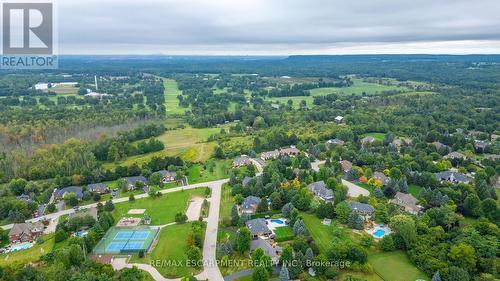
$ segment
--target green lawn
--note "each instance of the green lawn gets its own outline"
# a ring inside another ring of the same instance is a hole
[[[129,201],[115,204],[115,209],[112,213],[113,217],[118,220],[122,217],[141,217],[144,215],[136,215],[128,214],[129,209],[146,209],[145,214],[151,217],[151,225],[160,225],[170,223],[175,221],[175,214],[181,212],[185,212],[188,205],[188,202],[191,197],[196,196],[204,197],[205,188],[198,188],[196,189],[186,190],[172,193],[164,194],[162,196],[153,198],[149,197],[141,199],[137,199],[134,201]]]
[[[408,192],[416,198],[418,199],[419,197],[420,192],[422,188],[422,187],[412,184],[411,183],[408,187]]]
[[[307,229],[320,249],[320,252],[324,253],[331,247],[332,243],[335,239],[345,240],[349,240],[351,233],[350,229],[344,228],[340,226],[334,221],[332,221],[332,225],[328,226],[322,224],[320,219],[313,214],[301,213],[300,215],[303,219]]]
[[[191,166],[188,170],[188,180],[190,184],[202,182],[212,181],[220,179],[227,178],[228,176],[228,172],[230,168],[231,164],[231,160],[220,160],[216,161],[214,160],[210,160],[212,164],[206,164],[207,168],[205,170],[204,165],[200,164],[196,164]],[[210,165],[214,165],[212,169],[209,168]]]
[[[275,235],[276,235],[275,239],[277,242],[281,242],[290,240],[294,239],[294,234],[292,228],[289,226],[282,226],[284,227],[279,227],[274,230]]]
[[[222,188],[221,202],[220,206],[220,210],[219,217],[221,221],[225,218],[230,218],[231,216],[231,211],[232,207],[234,204],[234,198],[231,193],[231,188],[228,184],[224,184]]]
[[[54,234],[43,235],[42,238],[45,242],[41,244],[36,244],[28,249],[18,251],[4,254],[0,255],[0,266],[22,266],[29,263],[33,262],[38,261],[41,256],[48,253],[52,251],[54,247]]]
[[[367,136],[371,136],[380,141],[384,141],[383,140],[385,136],[385,133],[373,132],[369,133],[363,134],[361,138],[363,138]]]
[[[144,263],[149,264],[153,261],[166,261],[177,262],[175,267],[174,265],[169,266],[161,263],[155,265],[156,269],[165,277],[170,278],[176,278],[188,275],[190,272],[195,273],[195,269],[187,267],[186,262],[186,252],[188,248],[187,242],[187,238],[191,231],[191,223],[186,223],[184,224],[177,224],[165,227],[161,230],[157,245],[154,248],[152,252],[141,259],[134,255],[131,260],[131,262],[138,263]]]
[[[185,111],[190,109],[188,108],[184,108],[180,106],[179,105],[179,101],[177,97],[179,95],[183,93],[178,89],[177,82],[175,81],[176,80],[163,78],[163,82],[165,90],[164,89],[165,102],[166,110],[168,114],[184,114]]]
[[[430,280],[428,276],[413,265],[405,253],[401,251],[395,251],[393,252],[386,252],[369,255],[369,261],[373,266],[376,273],[380,275],[384,280],[415,280],[419,279]]]

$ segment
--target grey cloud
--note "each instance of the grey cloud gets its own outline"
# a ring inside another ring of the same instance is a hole
[[[497,14],[500,9],[500,2],[495,0],[474,1],[456,0],[443,0],[439,1],[423,0],[418,1],[358,0],[343,1],[311,0],[307,1],[291,0],[156,0],[91,0],[87,1],[59,0],[59,27],[60,49],[68,53],[84,53],[90,50],[124,51],[148,53],[174,50],[179,47],[184,51],[192,50],[235,47],[247,47],[248,51],[286,49],[293,52],[309,49],[326,49],[340,45],[404,44],[408,43],[461,41],[466,42],[500,40],[500,18]]]

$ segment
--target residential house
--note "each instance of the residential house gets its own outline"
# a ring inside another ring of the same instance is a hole
[[[10,243],[25,242],[32,241],[43,234],[44,226],[41,222],[33,223],[26,222],[24,223],[15,223],[8,234]]]
[[[101,194],[107,193],[110,191],[108,186],[104,183],[96,183],[92,184],[89,184],[87,187],[87,189],[89,192]]]
[[[469,178],[464,174],[458,172],[448,171],[444,171],[442,172],[436,173],[435,175],[438,181],[443,182],[448,182],[456,184],[460,183],[464,183],[466,184],[470,182]]]
[[[96,222],[98,219],[98,211],[96,207],[91,207],[82,210],[78,212],[72,213],[69,215],[69,218],[83,218],[89,216],[93,218]]]
[[[463,154],[459,152],[453,151],[455,152],[451,152],[443,157],[444,159],[457,160],[465,160],[466,158],[467,157]]]
[[[372,144],[376,139],[372,136],[367,136],[361,139],[361,144],[365,145],[368,144]]]
[[[259,239],[253,240],[251,241],[250,248],[251,252],[259,248],[263,250],[265,255],[269,256],[274,264],[278,264],[279,260],[282,250],[274,241],[267,239],[257,238]]]
[[[242,181],[242,183],[243,187],[244,187],[248,186],[249,182],[253,179],[251,178],[253,177],[245,176]]]
[[[343,121],[344,117],[339,115],[340,116],[336,116],[335,119],[335,120],[337,123],[341,123]]]
[[[17,201],[18,200],[27,201],[31,201],[31,196],[27,194],[21,194],[23,195],[16,196]]]
[[[161,179],[162,183],[166,183],[175,181],[177,176],[177,173],[174,171],[161,170],[157,172],[161,175]]]
[[[368,204],[362,203],[355,201],[348,201],[349,206],[350,206],[352,211],[355,212],[364,217],[365,220],[368,220],[372,215],[374,211],[374,207]]]
[[[336,138],[332,139],[331,139],[326,142],[326,145],[329,146],[338,145],[342,146],[346,143],[344,141]]]
[[[332,202],[334,198],[334,195],[332,190],[327,188],[326,184],[322,181],[317,181],[319,182],[315,182],[308,185],[308,190],[316,196],[321,199],[327,202]]]
[[[451,148],[448,146],[438,141],[433,142],[431,144],[435,147],[438,152],[443,151],[447,151],[447,152],[451,151]]]
[[[240,213],[253,214],[256,212],[258,206],[261,201],[261,198],[254,196],[250,196],[246,197],[240,207]]]
[[[392,144],[399,148],[399,147],[406,146],[411,144],[411,139],[407,138],[397,138],[393,140]]]
[[[338,162],[341,164],[342,170],[346,173],[350,170],[352,169],[353,165],[350,161],[346,160],[342,160]]]
[[[410,194],[400,193],[402,192],[397,192],[394,198],[390,200],[390,203],[394,204],[401,207],[404,210],[412,214],[417,214],[420,212],[421,208],[422,207],[418,205],[418,199],[417,199]]]
[[[144,183],[144,191],[147,192],[146,190],[149,190],[147,186],[148,182],[148,180],[143,176],[135,176],[131,177],[125,177],[124,179],[129,190],[135,190],[136,188],[136,184],[137,182],[141,182]]]
[[[477,153],[483,153],[490,144],[489,142],[480,140],[475,140],[474,142],[474,146]]]
[[[63,199],[65,194],[68,193],[75,193],[78,200],[81,200],[83,197],[83,192],[82,187],[78,186],[68,186],[70,187],[65,187],[60,189],[56,189],[54,192],[54,198],[57,199]]]
[[[272,103],[271,106],[272,109],[277,109],[275,110],[280,109],[280,105],[275,103]]]
[[[283,156],[295,156],[299,154],[300,152],[300,150],[296,148],[296,147],[292,145],[293,146],[287,147],[289,148],[284,148],[280,149],[280,155]]]
[[[379,180],[384,184],[382,185],[386,185],[388,183],[389,179],[389,177],[387,177],[384,173],[376,171],[376,172],[373,173],[372,178]]]
[[[269,237],[272,235],[272,231],[268,228],[266,220],[262,218],[256,218],[258,219],[253,219],[246,222],[246,226],[250,231],[253,238],[255,239],[259,237]]]
[[[271,159],[276,159],[280,156],[280,152],[277,150],[272,150],[274,151],[270,151],[261,153],[261,154],[260,158],[265,161]]]
[[[252,163],[249,157],[245,155],[243,155],[234,159],[232,166],[236,168],[237,167],[245,166],[251,164],[253,164]]]

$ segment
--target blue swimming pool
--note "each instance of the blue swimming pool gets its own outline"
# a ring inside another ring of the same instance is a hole
[[[33,243],[27,242],[28,243],[24,243],[17,245],[13,246],[10,250],[11,251],[15,251],[27,249],[33,246]]]
[[[376,230],[374,233],[373,231],[373,236],[377,237],[378,238],[383,237],[385,234],[386,233],[384,229],[380,229]]]
[[[286,222],[280,219],[271,219],[270,221],[277,224],[284,224],[282,225],[286,224]]]

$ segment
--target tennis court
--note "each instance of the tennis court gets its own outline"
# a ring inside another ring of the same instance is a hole
[[[136,253],[140,251],[148,252],[159,232],[159,228],[152,226],[137,226],[139,227],[125,228],[114,227],[110,228],[106,234],[96,246],[93,253],[100,254],[117,254]]]

